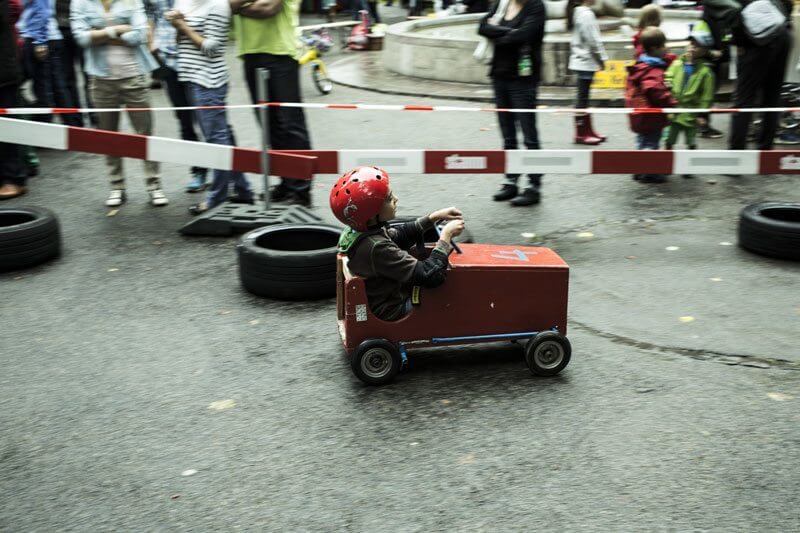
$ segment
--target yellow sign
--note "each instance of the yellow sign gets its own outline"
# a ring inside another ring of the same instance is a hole
[[[626,83],[627,73],[626,67],[635,63],[633,60],[606,60],[604,70],[596,72],[592,84],[591,88],[601,89],[608,88],[612,89],[619,88],[624,88]]]

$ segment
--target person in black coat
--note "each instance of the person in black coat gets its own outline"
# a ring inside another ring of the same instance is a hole
[[[733,108],[762,107],[778,107],[780,100],[780,95],[793,38],[791,27],[789,22],[792,10],[792,2],[788,0],[781,0],[777,3],[787,18],[786,28],[767,43],[757,45],[746,34],[741,24],[734,26],[732,33],[732,43],[737,46],[737,81]],[[731,127],[728,145],[730,149],[742,150],[746,148],[748,130],[752,113],[734,113],[731,119]],[[779,119],[779,113],[764,113],[757,145],[759,150],[772,150]],[[749,4],[751,0],[744,0],[743,6]]]
[[[509,0],[505,13],[497,16],[498,4],[480,21],[479,34],[489,39],[495,45],[489,75],[492,79],[497,109],[517,108],[522,109],[534,109],[537,105],[537,95],[540,79],[542,48],[546,16],[543,0]],[[520,113],[498,112],[498,118],[506,150],[518,149],[516,122],[520,124],[523,134],[524,143],[527,149],[539,149],[540,145],[536,125],[535,113]],[[500,190],[492,197],[496,201],[511,200],[511,205],[524,206],[540,203],[541,174],[528,174],[529,184],[521,193],[516,185],[520,174],[506,174],[505,181]]]
[[[14,28],[18,12],[12,13],[10,0],[0,0],[0,108],[11,108],[16,106],[18,92],[22,77]],[[22,195],[26,192],[26,174],[22,163],[20,150],[17,145],[6,143],[0,143],[0,200],[7,199]],[[19,9],[19,1],[15,5]]]

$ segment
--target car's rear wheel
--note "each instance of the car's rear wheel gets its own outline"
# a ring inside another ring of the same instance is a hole
[[[370,385],[382,385],[392,382],[401,369],[402,361],[398,348],[390,342],[383,339],[371,339],[361,343],[353,355],[351,362],[351,367],[355,375],[363,382]]]
[[[538,334],[529,340],[525,349],[525,359],[529,369],[533,375],[538,375],[551,376],[559,373],[567,366],[571,358],[571,346],[567,338],[554,331],[546,331]]]

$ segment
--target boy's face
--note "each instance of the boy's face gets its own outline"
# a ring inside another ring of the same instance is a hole
[[[694,58],[701,58],[707,56],[707,49],[703,47],[696,44],[694,40],[690,40],[688,45],[687,50]]]
[[[379,213],[379,221],[388,221],[394,219],[396,215],[396,210],[398,199],[391,190],[388,196],[381,209]]]

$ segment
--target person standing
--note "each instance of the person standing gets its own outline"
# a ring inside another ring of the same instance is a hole
[[[75,69],[75,64],[78,63],[83,77],[85,100],[87,107],[93,107],[88,94],[89,79],[83,70],[83,56],[81,48],[73,37],[69,19],[71,0],[55,0],[55,16],[58,30],[62,36],[62,54],[61,61],[62,65],[61,72],[70,99],[76,107],[82,107]],[[84,119],[80,118],[82,125]]]
[[[239,56],[243,59],[245,75],[253,104],[258,102],[258,69],[263,68],[269,70],[268,99],[273,102],[301,102],[296,28],[298,23],[299,0],[230,0],[230,6],[234,15],[234,33],[237,43]],[[270,109],[268,126],[272,150],[303,150],[312,149],[302,108],[285,108],[280,107]],[[286,201],[307,206],[311,205],[311,181],[281,177],[281,183],[270,190],[271,199],[277,202]]]
[[[152,30],[151,52],[160,64],[158,77],[165,82],[168,96],[173,107],[190,107],[190,96],[187,82],[181,81],[178,74],[178,56],[177,31],[171,22],[166,19],[165,14],[172,10],[175,4],[174,0],[145,0],[145,8]],[[195,129],[195,113],[191,110],[176,110],[174,113],[179,123],[181,138],[188,141],[200,141]],[[206,181],[207,169],[193,165],[190,169],[190,179],[184,190],[189,193],[202,192],[206,187]]]
[[[489,75],[492,79],[497,108],[536,109],[541,66],[541,53],[546,15],[543,0],[510,0],[504,13],[497,14],[499,1],[481,21],[479,28],[479,34],[489,39],[495,46]],[[505,150],[518,149],[516,122],[520,123],[526,149],[540,149],[535,113],[517,113],[497,112]],[[529,185],[520,194],[517,184],[520,174],[506,174],[506,179],[500,190],[492,197],[496,201],[511,200],[511,206],[526,206],[540,203],[541,174],[528,174]]]
[[[73,0],[71,8],[71,28],[76,41],[84,48],[85,70],[90,76],[90,92],[95,105],[99,108],[149,108],[149,73],[158,66],[147,48],[148,30],[147,21],[141,0]],[[106,156],[110,179],[111,191],[105,203],[108,207],[118,207],[127,200],[122,157]],[[146,187],[152,206],[167,206],[168,201],[162,190],[159,174],[160,164],[153,161],[143,161]],[[129,120],[138,134],[151,136],[153,130],[152,113],[148,111],[128,111]],[[119,131],[120,112],[97,112],[100,130]]]
[[[601,40],[600,32],[596,17],[591,8],[596,0],[570,0],[567,10],[567,28],[572,31],[571,51],[568,68],[577,74],[577,90],[576,109],[584,109],[588,107],[590,91],[595,72],[602,70],[608,57]],[[598,134],[593,130],[591,114],[585,113],[576,113],[575,120],[575,136],[573,141],[577,144],[596,145],[606,140],[606,137]]]
[[[174,11],[166,12],[166,17],[178,32],[178,80],[187,85],[192,106],[225,106],[229,79],[225,56],[231,12],[227,0],[179,0]],[[224,202],[227,198],[229,183],[233,183],[239,201],[253,204],[253,192],[243,172],[215,169],[213,182],[205,201],[190,208],[190,214],[197,215]],[[208,143],[235,146],[233,131],[228,123],[225,107],[213,109],[197,109],[196,113],[204,137]]]
[[[792,1],[786,0],[773,2],[782,12],[786,19],[782,29],[771,36],[768,41],[756,43],[745,32],[742,23],[734,28],[732,43],[737,46],[737,79],[733,107],[738,108],[767,107],[779,107],[781,89],[785,74],[787,60],[792,44],[792,35],[788,16],[792,9]],[[734,150],[746,149],[747,135],[752,113],[733,113],[728,142],[729,149]],[[772,150],[780,113],[764,113],[757,144],[759,150]],[[745,7],[751,2],[744,2]]]
[[[0,0],[0,107],[15,107],[19,88],[22,78],[22,73],[19,62],[15,30],[15,26],[19,12],[19,5],[11,5],[16,0]],[[0,200],[10,199],[27,193],[26,182],[27,176],[22,163],[22,155],[19,145],[0,142]]]

